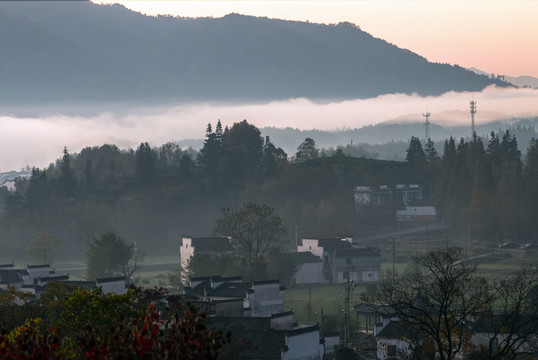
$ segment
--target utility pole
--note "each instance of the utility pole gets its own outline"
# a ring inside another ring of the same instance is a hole
[[[395,275],[395,244],[396,238],[397,237],[393,236],[391,242],[392,240],[392,277],[394,281]]]
[[[309,296],[308,305],[308,321],[310,325],[311,317],[311,287],[309,287],[308,292]]]
[[[349,322],[350,304],[350,293],[353,289],[355,287],[355,283],[351,280],[348,277],[348,281],[345,285],[345,327],[344,332],[345,330],[344,339],[344,346],[348,348],[348,344],[350,336]]]

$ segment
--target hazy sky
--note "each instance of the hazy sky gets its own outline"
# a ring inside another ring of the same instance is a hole
[[[485,1],[481,0],[465,1],[461,0],[409,1],[405,0],[391,1],[283,1],[277,0],[265,1],[147,1],[128,0],[119,2],[132,9],[149,14],[168,14],[189,17],[200,17],[207,16],[220,17],[232,12],[257,16],[324,23],[353,22],[363,30],[374,36],[415,52],[434,62],[458,64],[464,67],[476,67],[489,73],[502,74],[512,76],[528,75],[538,77],[538,1]]]

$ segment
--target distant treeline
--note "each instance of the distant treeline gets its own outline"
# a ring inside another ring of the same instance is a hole
[[[313,139],[307,137],[292,156],[273,144],[269,137],[262,137],[259,129],[245,121],[224,129],[218,122],[214,127],[209,123],[203,146],[199,152],[183,149],[176,143],[167,143],[156,149],[143,142],[136,150],[124,151],[113,145],[85,148],[78,154],[71,154],[65,148],[61,158],[46,169],[33,168],[31,178],[16,180],[16,192],[9,194],[3,191],[4,204],[0,225],[1,242],[5,261],[23,256],[26,244],[41,230],[61,239],[60,251],[72,257],[82,258],[88,242],[101,233],[111,229],[149,254],[177,254],[180,235],[210,236],[223,208],[237,209],[240,204],[249,201],[269,204],[283,218],[288,229],[290,247],[294,247],[296,226],[299,236],[325,237],[350,234],[356,237],[397,227],[394,211],[401,203],[360,212],[355,211],[352,189],[359,185],[422,184],[436,204],[440,216],[453,224],[454,230],[484,241],[497,242],[504,238],[535,239],[538,224],[532,220],[538,215],[538,150],[536,141],[532,140],[525,156],[519,151],[516,138],[508,131],[492,135],[486,142],[478,137],[457,141],[451,138],[444,143],[443,155],[439,157],[431,141],[423,147],[416,137],[399,154],[410,161],[390,161],[348,156],[358,149],[349,146],[328,150],[319,149]]]

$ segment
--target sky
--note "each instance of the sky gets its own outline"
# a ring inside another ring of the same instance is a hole
[[[129,8],[149,15],[165,14],[188,17],[221,17],[232,12],[248,15],[331,24],[346,21],[356,24],[363,30],[374,36],[415,52],[433,62],[456,64],[465,67],[474,67],[490,73],[514,76],[538,76],[538,1],[530,0],[521,1],[449,0],[410,1],[406,0],[386,1],[381,0],[369,1],[354,0],[342,1],[286,1],[282,0],[262,1],[148,1],[128,0],[118,2]]]

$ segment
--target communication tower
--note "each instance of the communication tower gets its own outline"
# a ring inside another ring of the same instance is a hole
[[[429,141],[427,140],[430,139],[430,135],[429,124],[430,126],[429,118],[431,114],[427,111],[426,113],[423,113],[423,115],[425,118],[425,123],[424,121],[425,129],[425,141]]]
[[[471,101],[470,102],[470,108],[471,118],[472,134],[470,135],[474,136],[475,132],[475,123],[474,116],[477,111],[476,107],[477,103],[477,102],[473,100]]]

